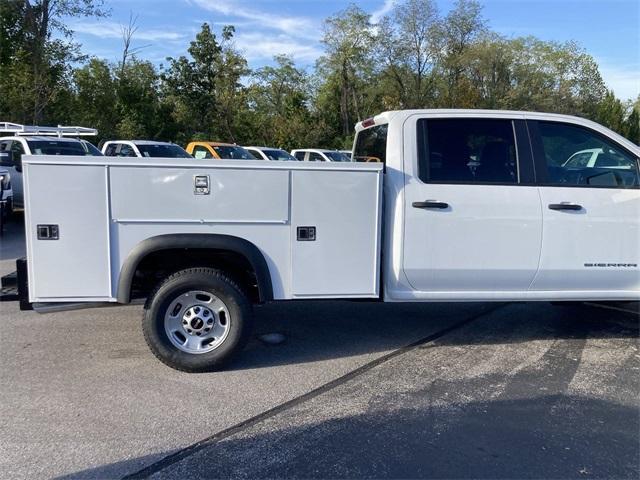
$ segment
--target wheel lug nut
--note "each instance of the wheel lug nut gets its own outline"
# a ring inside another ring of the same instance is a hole
[[[208,319],[207,323],[210,325],[213,324],[213,319]]]
[[[199,336],[201,335],[201,332],[197,332],[196,335]]]

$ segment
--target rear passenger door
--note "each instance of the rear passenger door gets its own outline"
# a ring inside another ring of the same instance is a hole
[[[532,290],[573,292],[604,292],[604,299],[616,291],[640,291],[640,197],[637,155],[601,133],[579,125],[552,121],[528,121],[536,162],[536,172],[539,182],[543,213],[543,242],[539,272],[532,286]],[[589,162],[574,161],[582,156],[589,157]]]
[[[542,235],[542,217],[539,195],[534,182],[532,159],[524,120],[516,118],[439,118],[414,116],[407,119],[404,128],[404,159],[405,179],[403,269],[409,283],[418,292],[429,292],[437,298],[474,298],[474,292],[494,292],[497,299],[511,296],[500,292],[527,291],[537,271]],[[478,293],[478,297],[486,298],[487,294]]]

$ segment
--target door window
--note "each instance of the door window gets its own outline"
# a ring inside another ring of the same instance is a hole
[[[125,144],[121,144],[120,151],[119,149],[118,156],[123,157],[135,157],[137,156],[135,150],[129,145]]]
[[[295,153],[295,158],[300,161],[304,161],[305,156],[305,152],[300,152],[300,151]]]
[[[500,184],[516,184],[518,180],[518,165],[513,125],[510,120],[492,119],[419,119],[418,124],[418,169],[419,177],[423,182],[444,183]]]
[[[11,146],[11,150],[13,154],[13,160],[16,165],[20,165],[21,164],[22,156],[25,152],[21,142],[17,141],[14,141]]]
[[[583,127],[555,122],[538,122],[547,176],[546,185],[620,188],[637,187],[639,183],[638,176],[638,162],[637,158],[598,133]]]
[[[116,156],[116,144],[109,144],[105,150],[105,156]]]
[[[314,152],[309,152],[309,161],[319,161],[321,162],[326,160],[323,157],[323,156],[318,153]]]
[[[195,146],[193,150],[193,154],[194,158],[199,159],[208,159],[213,158],[213,156],[209,150],[206,147],[202,146]]]
[[[361,162],[377,162],[386,163],[386,153],[388,130],[388,124],[383,124],[368,128],[359,132],[356,139],[355,148],[353,155],[354,161]]]
[[[254,149],[245,149],[256,159],[263,160],[263,158],[260,154],[258,150]]]

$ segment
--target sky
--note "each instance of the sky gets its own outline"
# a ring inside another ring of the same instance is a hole
[[[137,17],[138,30],[133,41],[133,47],[142,47],[137,56],[159,64],[168,56],[176,57],[185,54],[189,44],[204,22],[210,23],[218,33],[224,25],[233,24],[236,29],[235,43],[248,60],[252,69],[271,63],[274,55],[284,53],[292,56],[299,66],[310,67],[323,52],[321,40],[323,20],[354,3],[370,13],[374,22],[390,11],[394,0],[235,0],[104,0],[111,14],[105,19],[70,19],[68,23],[86,54],[114,61],[120,57],[122,49],[121,26],[128,24],[130,16]],[[481,0],[484,16],[492,30],[509,37],[533,35],[541,39],[561,42],[575,40],[596,59],[605,82],[622,99],[636,99],[640,93],[640,0]],[[435,0],[442,15],[452,9],[453,0]]]

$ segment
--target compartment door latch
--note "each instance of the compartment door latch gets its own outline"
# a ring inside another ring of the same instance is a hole
[[[297,241],[316,241],[316,226],[298,226],[297,229]]]
[[[37,240],[59,240],[59,226],[56,224],[37,224]]]
[[[210,195],[210,182],[209,175],[194,175],[194,195]]]

